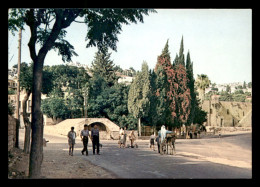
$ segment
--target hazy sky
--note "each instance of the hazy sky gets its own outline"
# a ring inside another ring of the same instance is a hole
[[[144,23],[123,25],[121,34],[118,35],[117,52],[110,50],[112,59],[116,65],[119,65],[124,69],[131,67],[137,70],[141,70],[141,65],[143,61],[147,62],[150,69],[154,68],[158,57],[161,53],[168,38],[169,40],[169,48],[172,62],[179,50],[182,35],[184,39],[184,45],[185,61],[188,50],[190,51],[191,60],[193,61],[194,75],[196,79],[197,74],[207,74],[211,81],[218,84],[222,83],[241,82],[245,81],[250,82],[252,78],[252,9],[156,9],[158,13],[154,13],[144,17]],[[68,29],[66,38],[74,47],[79,56],[71,58],[73,61],[91,66],[97,48],[86,48],[86,43],[85,39],[87,28],[86,24],[72,23]],[[18,35],[13,36],[9,33],[9,68],[17,63],[18,52],[17,47]],[[31,62],[28,46],[27,46],[30,34],[28,27],[23,33],[22,38],[22,62]],[[64,64],[56,51],[50,51],[46,57],[44,65]]]

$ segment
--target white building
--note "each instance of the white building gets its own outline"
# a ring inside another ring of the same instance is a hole
[[[118,83],[125,83],[127,85],[131,84],[134,78],[135,77],[131,77],[124,75],[120,75],[120,78],[118,79]]]

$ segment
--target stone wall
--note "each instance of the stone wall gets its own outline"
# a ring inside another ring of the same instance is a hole
[[[204,101],[202,105],[202,109],[207,112],[208,112],[207,117],[207,125],[209,126],[228,127],[247,126],[247,127],[251,126],[251,116],[250,114],[252,110],[252,103],[242,102],[234,102],[218,101],[216,102],[212,101]],[[247,118],[246,120],[243,118]]]
[[[13,117],[9,115],[8,116],[8,151],[12,149],[13,147],[14,149],[16,138],[16,119]]]

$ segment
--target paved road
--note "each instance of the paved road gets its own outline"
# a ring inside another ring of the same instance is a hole
[[[251,168],[246,168],[229,166],[229,164],[218,164],[204,160],[199,158],[197,159],[177,154],[176,156],[168,155],[161,155],[156,152],[158,151],[151,151],[148,147],[148,141],[139,142],[139,148],[135,149],[129,148],[123,149],[118,148],[116,142],[112,141],[103,141],[103,147],[101,150],[101,155],[94,155],[90,154],[88,157],[83,156],[88,160],[95,164],[105,168],[114,173],[120,178],[252,178],[252,172]],[[187,152],[189,151],[197,154],[195,147],[199,148],[209,144],[217,144],[218,141],[222,142],[222,146],[226,146],[228,144],[232,145],[228,151],[238,150],[238,147],[236,147],[230,143],[223,143],[224,139],[205,139],[200,141],[194,140],[183,140],[176,143],[176,150],[180,152],[183,148]],[[233,137],[226,140],[228,142],[236,141],[233,139],[241,139],[238,141],[245,142],[250,139],[250,135],[241,137]],[[233,155],[228,156],[228,153],[218,155],[219,157],[223,155],[227,158],[231,158],[234,154],[239,158],[239,154],[233,152]],[[204,153],[209,155],[213,152],[214,146],[212,146],[212,150],[204,151]],[[194,147],[193,151],[187,150],[185,149],[190,146]],[[245,155],[242,159],[246,158]],[[205,142],[209,141],[209,143]]]
[[[93,155],[92,153],[91,142],[89,142],[89,156],[81,155],[82,143],[78,138],[76,141],[74,155],[73,159],[77,160],[77,158],[82,157],[94,164],[100,166],[109,171],[119,178],[197,178],[252,178],[252,169],[243,166],[241,167],[235,167],[227,162],[220,164],[212,160],[208,161],[202,157],[208,158],[212,157],[225,159],[231,161],[240,161],[250,163],[251,161],[251,132],[250,134],[235,136],[231,136],[222,138],[196,139],[188,140],[182,139],[178,139],[176,143],[176,155],[161,155],[156,151],[150,150],[148,146],[149,144],[148,140],[138,142],[139,148],[118,148],[117,141],[109,140],[100,141],[103,145],[100,151],[101,155]],[[50,141],[48,146],[44,148],[45,151],[54,150],[67,154],[68,150],[67,139],[66,137],[59,137],[45,134],[44,137]],[[200,155],[200,157],[194,157],[191,155]],[[223,160],[219,159],[221,163]]]

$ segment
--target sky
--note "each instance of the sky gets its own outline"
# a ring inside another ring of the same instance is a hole
[[[193,68],[194,78],[196,79],[198,74],[207,74],[212,83],[219,84],[237,82],[252,82],[252,9],[156,9],[157,13],[152,13],[148,16],[144,16],[144,23],[138,22],[137,24],[123,25],[121,33],[118,36],[117,51],[108,50],[111,52],[111,59],[114,63],[124,69],[132,67],[136,70],[141,70],[141,66],[144,60],[147,62],[150,69],[154,69],[158,57],[161,53],[166,43],[169,38],[169,49],[172,62],[179,51],[181,39],[183,35],[185,60],[188,50],[190,53],[191,61],[193,61]],[[74,46],[76,52],[79,56],[72,57],[72,61],[87,65],[90,67],[98,48],[86,48],[87,41],[85,39],[87,31],[87,27],[85,24],[73,22],[67,29],[66,39]],[[9,68],[16,64],[18,59],[18,33],[14,36],[9,33],[8,58],[9,59],[8,66]],[[22,50],[21,61],[29,63],[31,62],[28,45],[30,34],[29,29],[27,25],[22,33]],[[61,56],[58,56],[58,52],[51,50],[47,55],[45,59],[44,65],[50,65],[67,64],[62,61]]]

